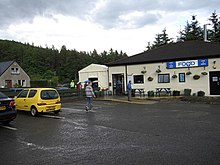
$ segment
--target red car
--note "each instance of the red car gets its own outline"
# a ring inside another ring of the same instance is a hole
[[[0,93],[0,122],[4,124],[8,124],[13,120],[16,118],[17,114],[16,108],[15,107],[15,103],[14,99],[10,98],[1,92]]]

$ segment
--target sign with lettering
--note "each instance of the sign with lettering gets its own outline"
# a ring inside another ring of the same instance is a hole
[[[195,60],[179,61],[167,62],[167,69],[178,68],[183,68],[187,67],[188,68],[193,67],[204,66],[208,66],[208,59],[197,59],[199,60]]]

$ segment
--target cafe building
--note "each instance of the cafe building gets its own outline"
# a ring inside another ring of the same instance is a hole
[[[163,95],[161,94],[170,95],[176,94],[185,95],[197,95],[202,92],[206,96],[211,96],[220,95],[220,42],[217,43],[200,41],[186,41],[184,42],[170,43],[155,49],[150,50],[122,59],[107,64],[108,70],[109,89],[114,94],[116,94],[118,81],[121,83],[121,93],[126,93],[126,88],[127,84],[131,79],[133,91],[144,95],[151,93],[155,95]]]

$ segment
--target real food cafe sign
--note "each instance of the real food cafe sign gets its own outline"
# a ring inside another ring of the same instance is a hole
[[[208,59],[197,59],[199,60],[195,60],[179,61],[167,62],[167,67],[168,69],[177,68],[182,68],[186,67],[189,68],[189,67],[208,66]]]

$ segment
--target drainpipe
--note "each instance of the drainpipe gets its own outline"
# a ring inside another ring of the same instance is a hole
[[[127,86],[128,82],[127,77],[128,73],[127,72],[127,65],[125,65],[125,83],[126,81],[125,88],[125,92],[127,90]]]
[[[109,82],[109,65],[107,71],[108,77],[107,79],[108,89],[110,89]]]

